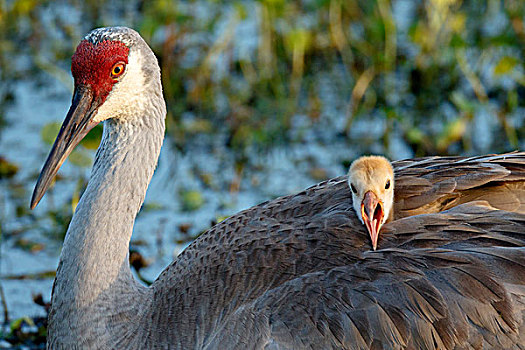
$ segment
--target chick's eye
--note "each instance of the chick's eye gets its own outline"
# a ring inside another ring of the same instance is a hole
[[[125,64],[121,62],[117,62],[113,67],[111,71],[111,76],[114,78],[121,76],[125,69]]]
[[[352,184],[350,184],[352,192],[355,194],[357,194],[357,191],[354,185]]]
[[[390,180],[387,180],[386,184],[385,185],[385,189],[389,189],[390,187]]]

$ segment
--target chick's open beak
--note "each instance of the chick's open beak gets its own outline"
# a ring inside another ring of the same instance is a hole
[[[380,229],[383,223],[384,214],[383,203],[379,199],[376,194],[371,191],[367,191],[365,195],[361,205],[361,212],[363,220],[367,228],[371,238],[372,244],[373,249],[376,250],[377,246],[378,237]]]

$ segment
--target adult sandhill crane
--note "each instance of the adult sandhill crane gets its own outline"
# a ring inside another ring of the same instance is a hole
[[[36,185],[30,207],[35,207],[68,154],[93,125],[104,120],[104,131],[87,188],[79,202],[65,238],[53,290],[48,332],[48,347],[54,349],[96,348],[101,349],[142,349],[165,348],[188,349],[289,349],[294,348],[335,349],[429,349],[524,348],[525,262],[525,153],[473,158],[430,158],[394,162],[396,191],[393,222],[383,225],[378,251],[371,251],[366,231],[352,209],[351,195],[345,176],[326,181],[297,194],[270,201],[241,212],[211,228],[185,249],[149,288],[133,279],[128,262],[128,248],[135,218],[142,203],[158,157],[164,133],[165,104],[162,95],[159,66],[151,50],[135,31],[121,27],[94,29],[80,43],[71,62],[76,87],[70,109]]]

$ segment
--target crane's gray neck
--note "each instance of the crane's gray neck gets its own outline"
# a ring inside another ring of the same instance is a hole
[[[129,267],[128,258],[129,244],[136,216],[144,200],[146,190],[155,169],[164,134],[164,123],[165,109],[163,99],[160,106],[149,111],[150,115],[123,122],[109,120],[105,122],[103,136],[96,158],[88,185],[78,204],[66,235],[54,286],[50,319],[50,327],[54,329],[55,335],[62,328],[71,333],[70,324],[91,327],[98,322],[93,318],[103,318],[110,319],[120,313],[129,313],[122,318],[140,314],[140,310],[135,308],[146,307],[140,300],[146,289],[133,280]]]

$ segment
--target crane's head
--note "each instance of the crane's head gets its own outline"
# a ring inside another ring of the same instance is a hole
[[[137,120],[145,114],[140,112],[146,108],[155,108],[159,103],[164,106],[160,76],[160,68],[152,51],[136,31],[125,27],[108,27],[96,29],[87,34],[77,47],[72,59],[71,71],[74,78],[74,91],[71,105],[50,153],[37,181],[31,202],[32,209],[37,205],[54,178],[60,167],[74,148],[95,125],[110,118],[122,122],[147,122]],[[155,103],[151,103],[152,99],[156,99]]]
[[[377,243],[380,229],[389,217],[392,211],[394,190],[394,178],[393,169],[390,163],[386,158],[379,156],[369,156],[359,158],[351,164],[348,175],[348,183],[352,192],[353,207],[356,212],[359,219],[366,226],[371,238],[373,250],[377,249]]]

